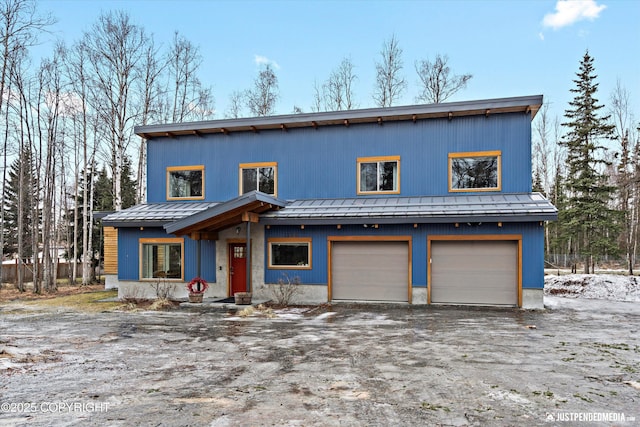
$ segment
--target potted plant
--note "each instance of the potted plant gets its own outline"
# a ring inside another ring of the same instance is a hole
[[[186,287],[189,293],[189,302],[194,303],[202,303],[203,299],[203,295],[209,286],[207,282],[203,279],[199,277],[196,277],[189,282]]]

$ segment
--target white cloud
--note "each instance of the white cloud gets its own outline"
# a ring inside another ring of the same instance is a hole
[[[279,64],[275,61],[268,58],[264,56],[255,54],[257,55],[254,55],[254,60],[257,65],[260,65],[265,64],[265,65],[269,64],[275,68],[276,69],[280,69],[280,68]]]
[[[556,4],[555,11],[544,16],[543,22],[543,26],[557,29],[574,24],[576,22],[587,19],[593,20],[599,17],[599,14],[608,6],[602,5],[598,5],[595,0],[558,0]]]
[[[543,33],[541,32],[540,31],[538,35],[540,39],[540,40],[544,41],[544,37],[545,38]]]

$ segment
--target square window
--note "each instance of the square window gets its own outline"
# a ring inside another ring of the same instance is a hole
[[[453,153],[449,154],[449,191],[501,191],[501,151],[492,151],[490,152],[466,153]]]
[[[253,191],[258,191],[272,195],[277,196],[277,163],[273,162],[267,163],[240,164],[240,194],[244,194]]]
[[[358,158],[357,162],[358,168],[358,194],[374,194],[378,193],[397,194],[400,192],[399,187],[399,172],[400,156],[388,156],[382,157]]]
[[[193,200],[204,199],[204,166],[187,166],[183,167],[171,167],[167,168],[167,200]]]
[[[183,243],[182,239],[140,239],[141,250],[141,279],[148,279],[161,278],[182,280],[183,276],[183,272],[182,268],[183,264]]]
[[[269,268],[294,269],[311,269],[311,238],[273,238],[269,240]]]

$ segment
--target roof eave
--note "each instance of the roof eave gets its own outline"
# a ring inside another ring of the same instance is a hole
[[[312,113],[294,114],[262,117],[216,120],[182,123],[136,126],[134,130],[137,135],[148,139],[156,137],[172,137],[184,135],[195,135],[238,132],[257,132],[261,130],[324,126],[363,123],[383,123],[387,121],[414,120],[429,118],[455,117],[475,115],[488,115],[500,113],[519,112],[530,113],[532,120],[541,107],[543,99],[542,95],[433,104],[417,105]]]

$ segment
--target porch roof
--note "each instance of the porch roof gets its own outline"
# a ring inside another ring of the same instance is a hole
[[[246,221],[259,222],[259,214],[272,210],[277,210],[286,206],[286,202],[280,200],[264,193],[256,191],[252,191],[238,197],[205,209],[201,211],[170,223],[165,224],[164,227],[167,233],[178,235],[189,235],[196,240],[202,238],[217,238],[211,234]]]
[[[121,227],[161,227],[168,223],[185,218],[219,204],[219,202],[166,202],[162,203],[140,204],[123,210],[110,213],[101,219],[104,226]]]
[[[520,193],[516,194],[495,194],[401,197],[318,199],[292,201],[285,209],[266,213],[261,216],[260,222],[266,224],[319,224],[408,223],[495,222],[515,222],[553,220],[557,219],[557,210],[541,193]]]

